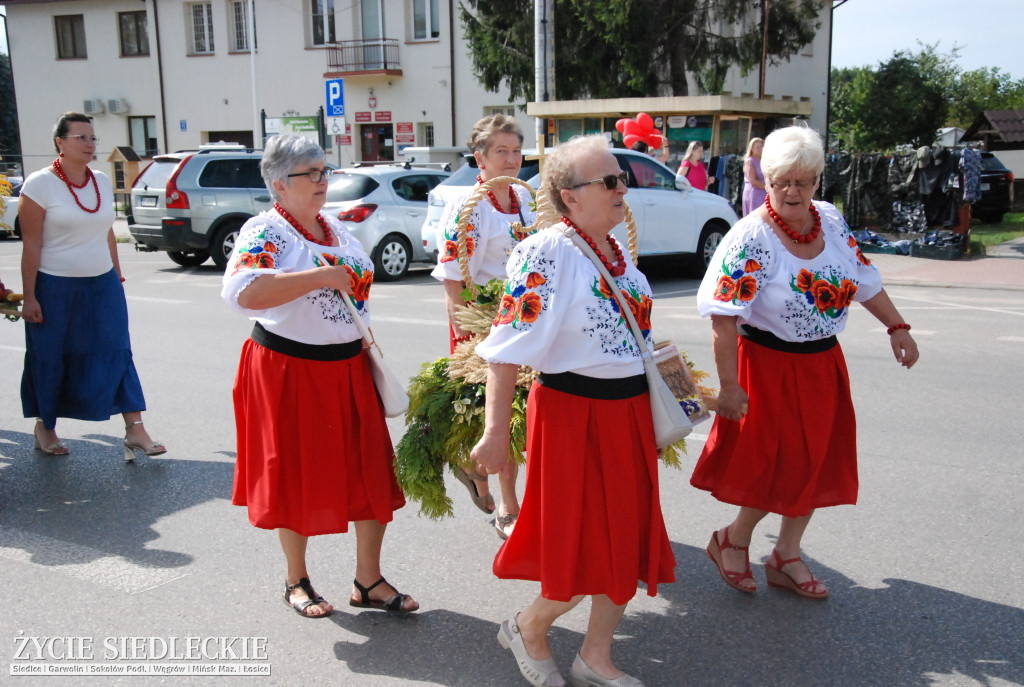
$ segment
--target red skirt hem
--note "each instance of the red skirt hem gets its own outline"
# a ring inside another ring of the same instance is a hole
[[[763,510],[789,517],[807,516],[817,508],[856,504],[858,492],[856,425],[846,365],[839,345],[821,353],[802,354],[778,352],[740,338],[738,358],[739,383],[749,394],[749,413],[738,423],[717,416],[691,479],[691,486],[707,491],[724,503]]]
[[[314,361],[296,358],[263,347],[250,339],[244,344],[233,392],[236,421],[237,454],[232,504],[247,507],[250,524],[261,529],[287,528],[305,536],[348,532],[348,522],[374,520],[385,524],[393,519],[393,512],[406,504],[394,474],[392,443],[365,353],[343,361]]]
[[[540,581],[542,597],[563,602],[579,595],[605,595],[621,606],[635,596],[639,581],[646,583],[650,597],[657,594],[657,584],[674,582],[675,561],[662,517],[659,494],[657,457],[648,394],[622,400],[594,400],[556,391],[535,383],[530,393],[527,411],[527,478],[521,511],[513,533],[496,555],[492,571],[498,578]]]

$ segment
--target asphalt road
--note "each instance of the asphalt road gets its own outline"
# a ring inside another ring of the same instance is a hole
[[[140,254],[121,244],[135,359],[148,400],[147,428],[170,448],[166,457],[122,463],[120,417],[99,423],[60,421],[58,428],[72,455],[56,459],[32,450],[32,422],[21,417],[19,391],[24,345],[22,324],[0,323],[0,648],[0,684],[36,684],[54,678],[11,675],[12,666],[125,665],[132,646],[138,658],[159,657],[160,643],[197,638],[215,652],[221,637],[242,637],[231,648],[262,646],[272,673],[229,683],[264,685],[521,685],[514,661],[494,640],[499,622],[534,597],[536,584],[496,580],[489,569],[500,540],[452,479],[456,517],[437,522],[419,518],[414,503],[397,513],[386,538],[383,565],[388,579],[421,601],[420,613],[401,618],[350,609],[344,604],[354,570],[354,536],[338,535],[311,540],[310,573],[319,591],[340,608],[329,621],[301,619],[282,604],[283,560],[275,535],[249,526],[244,509],[229,505],[235,446],[230,391],[240,347],[252,325],[220,302],[218,273],[213,267],[179,268],[161,254]],[[825,603],[767,589],[760,563],[770,552],[778,518],[769,518],[756,535],[751,552],[759,592],[749,597],[726,588],[703,552],[712,530],[726,523],[733,510],[688,485],[689,470],[709,427],[702,424],[690,442],[691,459],[683,470],[662,469],[662,499],[678,577],[652,598],[640,590],[621,624],[615,650],[618,665],[656,686],[1024,685],[1024,468],[1021,464],[1024,333],[1024,291],[896,286],[889,290],[923,349],[920,365],[906,372],[893,361],[883,327],[857,308],[841,341],[848,360],[859,421],[860,504],[819,511],[805,538],[804,557],[834,593]],[[447,351],[441,288],[421,269],[403,282],[373,286],[374,330],[396,372],[406,377]],[[675,278],[671,266],[650,271],[657,297],[653,323],[658,338],[670,338],[702,368],[711,370],[710,326],[694,312],[695,281]],[[556,659],[567,672],[588,619],[585,605],[558,622],[551,636]],[[59,684],[223,684],[227,677],[121,676],[67,679]],[[16,286],[21,243],[0,241],[0,277]],[[51,652],[72,658],[22,661]],[[403,432],[402,421],[390,421],[394,440]]]

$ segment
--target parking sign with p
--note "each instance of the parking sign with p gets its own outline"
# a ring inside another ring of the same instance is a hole
[[[325,115],[328,117],[341,117],[345,116],[344,105],[343,79],[336,79],[326,80],[326,110]]]

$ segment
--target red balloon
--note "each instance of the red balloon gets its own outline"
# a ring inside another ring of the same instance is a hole
[[[654,126],[653,120],[649,114],[642,112],[637,115],[636,120],[640,125],[644,129],[648,131],[653,130]]]
[[[623,139],[623,144],[628,148],[632,149],[633,145],[641,140],[640,136],[633,134],[626,134]]]
[[[644,139],[650,149],[655,150],[659,149],[662,145],[664,141],[663,136],[657,133],[653,133],[655,134],[651,134]]]
[[[642,137],[644,132],[638,123],[631,119],[625,120],[623,133],[626,135],[633,135],[638,137]]]
[[[629,118],[622,118],[616,121],[615,128],[621,133],[625,133],[624,128],[625,130],[626,123],[633,121]]]

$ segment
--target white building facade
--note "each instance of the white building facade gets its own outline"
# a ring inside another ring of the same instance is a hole
[[[327,80],[342,79],[346,122],[328,120],[328,160],[344,165],[357,161],[400,159],[401,149],[408,146],[462,146],[475,120],[494,112],[516,115],[527,137],[533,129],[532,121],[508,100],[508,92],[488,93],[476,80],[453,6],[449,0],[354,0],[336,5],[334,0],[210,0],[195,2],[160,0],[80,0],[55,2],[10,0],[6,3],[11,61],[14,74],[25,172],[36,170],[53,160],[52,126],[62,112],[75,109],[93,115],[100,162],[117,146],[131,146],[141,157],[226,140],[260,148],[263,132],[297,130],[316,138],[308,120],[327,104]]]

